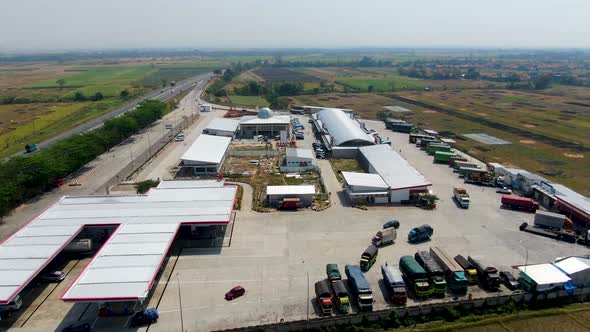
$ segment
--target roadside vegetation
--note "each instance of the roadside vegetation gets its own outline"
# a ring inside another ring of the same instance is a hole
[[[11,210],[28,200],[60,184],[61,179],[76,171],[95,158],[157,120],[165,113],[167,107],[165,103],[153,100],[148,100],[141,103],[136,109],[116,118],[106,121],[103,127],[59,141],[48,148],[28,155],[19,156],[0,162],[0,216],[6,216]]]

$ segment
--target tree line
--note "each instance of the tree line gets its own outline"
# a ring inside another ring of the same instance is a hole
[[[167,109],[167,105],[161,101],[153,100],[145,100],[135,109],[115,118],[106,121],[102,127],[85,133],[78,134],[58,142],[43,150],[27,155],[17,156],[4,161],[0,162],[0,216],[3,217],[7,215],[15,208],[26,201],[56,186],[61,179],[73,173],[98,156],[162,117]]]

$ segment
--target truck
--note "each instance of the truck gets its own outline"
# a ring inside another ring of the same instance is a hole
[[[408,242],[413,243],[415,243],[430,240],[430,239],[433,234],[433,230],[431,226],[427,224],[423,224],[422,226],[416,227],[411,230],[410,231],[408,235]]]
[[[467,159],[463,157],[457,156],[450,158],[449,162],[449,166],[452,167],[454,167],[455,162],[467,162]]]
[[[451,152],[451,146],[445,143],[429,143],[426,148],[426,152],[430,155],[434,155],[437,151]]]
[[[495,267],[483,264],[481,259],[468,256],[468,260],[477,271],[478,273],[478,277],[484,288],[493,291],[497,290],[500,286],[500,280],[498,271]]]
[[[454,259],[463,269],[470,285],[476,285],[478,282],[478,278],[477,271],[473,265],[463,256],[462,255],[458,255],[454,257]]]
[[[375,262],[378,255],[378,249],[375,245],[371,245],[362,253],[360,261],[360,266],[363,272],[367,271],[372,267]]]
[[[461,166],[458,170],[459,176],[462,177],[466,177],[471,173],[478,173],[484,171],[478,167],[467,167]]]
[[[435,140],[437,139],[433,136],[425,134],[415,133],[410,133],[409,138],[409,143],[417,143],[418,140],[426,139],[427,140]]]
[[[444,296],[446,292],[447,288],[447,283],[445,279],[445,275],[443,270],[436,262],[432,257],[428,251],[417,251],[414,257],[417,262],[423,267],[430,279],[430,283],[433,288],[433,294],[439,296]]]
[[[570,229],[561,229],[559,230],[531,225],[525,222],[519,226],[519,230],[542,236],[556,240],[560,240],[571,243],[580,242],[579,238],[575,232]],[[585,244],[584,242],[579,244]]]
[[[466,174],[465,175],[465,179],[464,177],[466,183],[470,183],[488,186],[496,186],[496,179],[493,173],[483,170],[482,171],[476,172],[470,172]]]
[[[335,304],[339,311],[345,314],[350,311],[350,304],[349,295],[344,283],[341,279],[331,281],[331,285],[334,296]]]
[[[502,207],[514,209],[527,210],[525,211],[535,212],[539,208],[539,204],[532,199],[518,196],[514,195],[502,195],[501,200]]]
[[[410,133],[414,130],[414,126],[410,123],[395,123],[391,125],[391,130],[395,132]]]
[[[461,187],[454,187],[453,190],[453,196],[458,205],[464,208],[468,208],[470,203],[470,197],[465,188]]]
[[[447,284],[450,291],[454,293],[461,294],[466,294],[468,287],[468,280],[466,276],[463,267],[460,265],[453,259],[444,250],[439,247],[431,247],[430,250],[431,257],[436,261],[443,270],[445,274],[447,280]]]
[[[316,300],[323,314],[332,314],[334,305],[333,304],[332,294],[331,293],[329,284],[327,280],[322,280],[315,283]]]
[[[536,211],[534,219],[534,225],[538,227],[553,230],[561,230],[563,229],[570,230],[573,228],[573,224],[571,220],[566,216],[561,214],[543,211]]]
[[[426,149],[429,144],[434,143],[441,143],[443,142],[435,138],[423,138],[416,141],[416,146],[421,148],[422,149]]]
[[[453,152],[440,151],[436,151],[434,154],[434,162],[448,164],[451,159],[457,155]]]
[[[476,164],[465,161],[455,161],[453,165],[451,166],[455,169],[454,170],[458,172],[462,166],[463,167],[478,168],[478,165]]]
[[[386,261],[385,265],[381,265],[381,270],[383,278],[383,282],[388,290],[390,295],[389,297],[392,302],[397,305],[405,305],[407,301],[407,290],[404,279],[401,271],[397,266],[389,265]]]
[[[394,227],[391,227],[387,228],[377,232],[376,234],[372,239],[372,244],[377,247],[381,247],[386,245],[391,244],[396,240],[397,235],[397,231]]]
[[[26,145],[25,146],[25,153],[31,153],[37,151],[39,148],[38,144],[28,144]]]
[[[92,239],[88,238],[84,238],[80,239],[75,239],[65,246],[62,252],[66,253],[75,254],[88,254],[92,253],[93,247],[93,243]]]
[[[329,281],[332,282],[335,280],[342,280],[341,275],[337,264],[327,264],[326,267],[326,273]]]
[[[401,271],[405,277],[416,296],[420,298],[424,298],[430,296],[432,292],[432,289],[428,279],[428,276],[426,272],[418,262],[411,256],[408,255],[400,257],[399,266]]]
[[[3,315],[11,316],[13,312],[17,311],[21,308],[23,303],[21,298],[20,295],[16,295],[11,301],[6,304],[2,305],[0,305],[0,313],[5,314]]]
[[[372,290],[369,284],[358,265],[348,265],[348,263],[345,267],[345,273],[347,276],[350,288],[356,297],[358,307],[360,311],[373,311],[373,299]]]

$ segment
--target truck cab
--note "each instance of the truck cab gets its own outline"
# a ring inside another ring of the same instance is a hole
[[[329,280],[329,281],[340,280],[342,279],[340,274],[339,269],[337,264],[327,264],[326,267],[326,273]]]
[[[364,272],[368,271],[373,265],[375,263],[378,253],[378,249],[375,245],[370,245],[363,253],[361,256],[360,263],[361,270]]]

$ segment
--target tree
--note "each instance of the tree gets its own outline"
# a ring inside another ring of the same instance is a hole
[[[99,101],[104,99],[104,95],[100,92],[97,92],[92,98],[93,101]]]
[[[162,83],[162,87],[166,87],[167,85],[167,81],[164,79],[162,79],[161,82]]]
[[[86,101],[86,98],[83,93],[78,91],[79,92],[76,92],[73,99],[75,100],[73,101]]]
[[[128,97],[129,97],[130,94],[128,90],[126,89],[122,90],[120,93],[120,97],[124,99]]]
[[[371,93],[374,91],[374,87],[373,85],[369,85],[367,90],[370,94]]]
[[[66,80],[62,78],[60,79],[59,79],[55,82],[60,86],[60,90],[64,88],[63,87],[65,86],[66,83]]]

